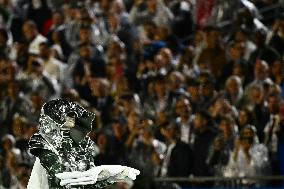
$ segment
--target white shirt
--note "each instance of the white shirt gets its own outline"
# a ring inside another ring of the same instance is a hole
[[[171,143],[168,147],[163,163],[161,169],[161,176],[167,176],[168,170],[168,166],[169,164],[172,151],[176,144],[175,143]]]
[[[47,42],[47,40],[43,35],[39,34],[33,39],[34,40],[30,43],[29,47],[28,52],[32,54],[39,54],[39,45],[43,42]]]
[[[44,63],[44,71],[46,72],[52,77],[58,81],[61,82],[64,80],[66,65],[64,65],[64,63],[54,58],[50,58],[47,62]]]

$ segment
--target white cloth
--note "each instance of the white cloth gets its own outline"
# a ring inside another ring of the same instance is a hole
[[[140,171],[130,167],[118,165],[102,165],[93,168],[87,171],[79,172],[80,171],[69,172],[65,172],[56,174],[57,178],[61,179],[60,185],[83,185],[94,184],[98,181],[102,181],[105,180],[111,182],[116,182],[121,181],[128,182],[136,179],[136,176],[140,174]],[[36,189],[34,188],[43,189],[49,189],[48,182],[48,176],[44,168],[40,163],[40,161],[37,157],[28,183],[27,189]]]
[[[39,47],[42,42],[47,42],[47,40],[43,35],[39,34],[38,34],[29,45],[29,47],[28,52],[32,54],[37,54],[38,56],[39,52]]]
[[[57,174],[56,175],[57,178],[61,179],[60,185],[62,186],[67,185],[81,185],[94,184],[98,181],[108,181],[113,182],[124,181],[135,180],[136,176],[140,174],[140,171],[126,166],[116,165],[102,165],[93,168],[89,170],[81,172],[79,171],[69,172],[65,172]]]
[[[39,158],[36,158],[36,160],[34,164],[30,178],[28,184],[27,189],[36,189],[34,188],[43,189],[49,189],[48,182],[48,177],[46,171],[42,165],[41,166]]]
[[[168,147],[165,157],[163,161],[163,163],[161,169],[161,176],[167,176],[168,172],[168,166],[170,161],[171,153],[176,144],[175,143],[171,143]]]

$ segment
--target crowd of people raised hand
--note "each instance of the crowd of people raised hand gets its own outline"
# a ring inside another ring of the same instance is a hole
[[[36,132],[42,105],[51,99],[64,98],[78,103],[96,114],[96,123],[89,135],[96,143],[101,153],[95,157],[95,165],[119,164],[131,166],[142,171],[134,183],[118,183],[109,188],[127,188],[144,189],[175,188],[187,186],[230,186],[230,183],[221,181],[212,182],[166,183],[153,181],[157,177],[192,177],[209,176],[232,177],[247,177],[271,175],[280,175],[284,173],[284,48],[284,0],[249,0],[226,1],[202,0],[27,0],[1,0],[0,5],[0,88],[0,189],[22,189],[26,188],[35,158],[29,153],[28,144],[29,138]],[[270,182],[256,181],[248,178],[242,180],[240,184],[244,186],[279,186],[281,182]]]

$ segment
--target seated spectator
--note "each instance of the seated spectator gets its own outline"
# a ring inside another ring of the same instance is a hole
[[[0,135],[3,136],[3,135],[11,132],[11,128],[10,126],[12,123],[13,116],[17,113],[21,115],[25,116],[29,115],[30,109],[30,105],[26,97],[21,93],[20,88],[20,83],[18,82],[12,82],[8,84],[7,92],[7,96],[1,101],[0,106],[1,115],[3,116],[3,119],[1,124],[3,125],[1,134]]]
[[[265,61],[270,65],[274,63],[274,61],[278,60],[280,57],[279,53],[273,48],[270,46],[265,44],[266,36],[267,35],[265,31],[261,30],[260,30],[256,32],[255,37],[255,42],[257,46],[257,48],[251,55],[250,60],[253,64],[257,62],[256,61],[260,60],[264,60]]]
[[[203,111],[197,111],[194,116],[193,124],[194,132],[194,137],[193,137],[191,142],[193,147],[193,158],[194,156],[193,162],[194,160],[193,169],[193,174],[196,176],[208,176],[212,174],[208,171],[209,169],[208,165],[206,163],[206,159],[208,158],[209,152],[210,147],[216,136],[216,132],[210,116],[207,112]]]
[[[176,118],[175,122],[177,125],[179,129],[180,136],[180,140],[184,142],[185,143],[189,144],[191,140],[191,138],[193,134],[193,130],[192,125],[193,117],[192,112],[191,105],[189,100],[185,98],[181,98],[177,100],[176,105]]]
[[[152,157],[154,153],[157,153],[159,160],[165,153],[166,149],[166,145],[158,140],[154,138],[154,130],[153,121],[145,119],[141,121],[141,123],[136,125],[131,132],[129,137],[127,141],[130,151],[129,158],[130,164],[138,168],[144,175],[135,182],[135,188],[149,188],[153,187],[153,178],[155,171],[160,168],[160,163],[155,164]],[[132,136],[136,136],[137,137],[133,140]],[[132,144],[130,143],[132,139]],[[147,182],[147,184],[144,183]]]
[[[22,32],[26,41],[29,45],[28,52],[32,54],[38,55],[39,53],[39,45],[43,42],[47,42],[47,40],[44,36],[39,33],[37,27],[33,21],[30,20],[25,22],[22,28]]]
[[[266,147],[262,144],[258,144],[258,139],[256,135],[256,130],[254,126],[245,126],[240,133],[240,137],[237,139],[234,150],[231,154],[229,162],[227,168],[225,169],[224,176],[228,177],[237,176],[258,176],[268,174],[269,168],[269,162],[268,151]],[[260,184],[252,180],[244,179],[241,183],[245,186],[254,186]]]
[[[194,173],[195,169],[195,165],[196,161],[194,151],[193,149],[193,152],[189,145],[181,141],[179,135],[179,129],[176,125],[172,124],[170,124],[163,128],[162,133],[165,137],[167,140],[167,150],[164,157],[161,169],[161,176],[178,177],[187,177]]]
[[[269,42],[270,46],[274,48],[279,54],[282,58],[284,55],[284,47],[283,49],[284,41],[284,15],[280,15],[275,21],[273,26],[272,28],[271,39],[269,39]]]
[[[231,105],[238,107],[241,105],[241,101],[243,97],[243,90],[241,80],[238,76],[231,76],[226,80],[225,87],[225,98],[229,101]]]
[[[162,0],[151,0],[146,2],[140,1],[136,1],[130,12],[130,20],[133,24],[138,25],[142,24],[146,21],[148,20],[152,20],[159,26],[168,26],[170,25],[173,18],[173,15],[171,11],[165,5]]]
[[[207,46],[202,51],[197,62],[200,67],[204,69],[204,68],[210,70],[210,71],[213,75],[215,78],[219,78],[222,74],[221,71],[227,63],[227,59],[225,55],[225,50],[224,50],[220,41],[220,31],[216,28],[212,27],[208,27],[205,32],[206,34],[206,42]]]
[[[249,37],[249,33],[248,29],[240,27],[235,33],[234,36],[234,41],[237,43],[243,43],[244,45],[244,47],[242,57],[244,60],[249,61],[249,59],[251,55],[256,49],[256,45],[251,41]]]
[[[43,64],[39,59],[34,57],[35,56],[30,56],[27,65],[27,69],[21,72],[20,71],[16,77],[16,78],[20,84],[21,84],[23,89],[22,90],[26,95],[35,91],[39,93],[43,98],[45,100],[47,100],[56,97],[60,94],[59,87],[58,83],[51,77],[45,72],[43,70]]]
[[[256,125],[256,120],[255,116],[253,112],[247,108],[242,108],[240,109],[239,110],[239,116],[237,122],[238,126],[238,130],[242,130],[246,125]]]
[[[57,81],[57,82],[62,83],[63,86],[66,78],[65,77],[65,75],[66,65],[63,65],[65,64],[54,57],[51,56],[51,51],[50,47],[47,43],[43,42],[44,43],[39,44],[39,55],[43,63],[43,71],[47,73]]]

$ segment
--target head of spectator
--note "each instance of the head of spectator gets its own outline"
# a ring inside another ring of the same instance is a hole
[[[250,76],[251,77],[248,73],[249,73],[249,69],[248,65],[243,62],[238,62],[233,65],[232,74],[233,75],[239,76],[243,80],[245,81],[246,78]]]
[[[146,119],[141,120],[140,126],[141,130],[142,137],[143,139],[143,143],[148,145],[152,145],[152,142],[154,138],[154,130],[153,121],[150,119],[144,118]]]
[[[126,133],[127,133],[127,128],[125,119],[124,121],[123,118],[117,118],[119,119],[115,119],[112,124],[112,130],[114,137],[118,140],[122,140]]]
[[[53,12],[52,15],[52,23],[53,29],[54,29],[60,26],[64,23],[64,16],[61,11],[57,10]]]
[[[40,42],[39,49],[39,55],[44,61],[48,61],[50,57],[51,53],[51,50],[49,44],[46,42],[42,42],[41,44]]]
[[[265,100],[264,95],[264,90],[262,85],[256,85],[252,86],[252,87],[249,94],[248,93],[250,101],[254,104],[263,104]]]
[[[158,98],[163,98],[167,95],[168,91],[167,83],[166,82],[166,78],[163,76],[157,76],[155,79],[154,86],[154,90]]]
[[[160,53],[165,60],[166,67],[170,67],[172,65],[173,61],[173,55],[171,49],[167,48],[162,48],[161,50],[160,48],[159,55]]]
[[[17,138],[22,138],[25,133],[24,132],[24,128],[28,126],[27,125],[28,123],[26,118],[19,115],[20,114],[16,114],[13,116],[12,127],[12,131],[13,135]]]
[[[178,139],[179,141],[180,135],[180,133],[179,129],[177,125],[173,123],[169,123],[169,124],[162,128],[161,131],[162,135],[164,136],[168,143],[175,143]]]
[[[254,27],[254,23],[253,22],[254,16],[252,12],[249,8],[245,7],[242,9],[238,10],[236,15],[235,22],[234,24],[239,27],[242,27],[243,26],[247,28],[252,29]]]
[[[206,38],[205,34],[203,30],[197,30],[194,36],[194,46],[197,47],[204,47],[205,40]]]
[[[169,122],[170,117],[168,112],[164,111],[159,111],[161,112],[156,112],[155,119],[155,124],[157,127],[161,127],[167,125]]]
[[[255,39],[254,37],[255,43],[257,46],[257,47],[261,47],[265,45],[266,35],[267,35],[265,31],[263,30],[258,30],[255,34]]]
[[[144,23],[143,22],[143,27],[145,35],[146,39],[147,38],[144,42],[143,40],[144,44],[148,44],[153,41],[156,40],[157,30],[158,28],[154,21],[148,21]]]
[[[185,80],[184,75],[180,72],[176,71],[172,71],[174,72],[171,72],[169,76],[169,80],[170,90],[172,91],[176,91],[182,88],[183,88]]]
[[[279,85],[279,84],[274,83],[272,84],[271,84],[268,91],[268,97],[269,95],[269,94],[273,94],[281,96],[282,92],[282,90],[280,86]]]
[[[279,113],[280,107],[281,97],[279,95],[275,94],[270,94],[268,97],[268,107],[270,114],[275,115]]]
[[[202,133],[208,130],[212,126],[211,124],[212,120],[211,116],[205,111],[203,110],[199,110],[195,112],[193,122],[193,127],[195,132],[198,133]]]
[[[243,95],[242,82],[240,77],[236,76],[230,76],[226,81],[225,85],[226,87],[226,92],[227,92],[229,96],[229,100],[232,105],[237,105],[237,104],[241,99]]]
[[[89,26],[81,26],[79,30],[79,44],[88,44],[92,45],[92,28]]]
[[[239,130],[240,130],[246,126],[247,125],[253,125],[255,124],[254,115],[252,111],[251,111],[247,108],[243,108],[239,110],[239,114],[238,121]]]
[[[91,24],[92,22],[92,20],[87,9],[82,4],[81,6],[80,2],[74,7],[75,9],[75,20],[77,24],[79,27],[82,26],[87,26]]]
[[[201,72],[199,76],[200,88],[201,95],[205,97],[210,97],[210,98],[214,96],[215,87],[214,84],[214,78],[210,72],[204,71],[206,72]]]
[[[229,50],[230,59],[234,61],[235,62],[241,60],[243,58],[245,51],[245,44],[242,42],[234,42],[231,46]]]
[[[120,104],[123,109],[124,115],[127,116],[134,110],[135,111],[139,112],[140,110],[137,106],[137,102],[132,93],[125,93],[119,97],[119,102]]]
[[[44,99],[41,95],[40,93],[35,91],[36,92],[32,92],[30,96],[30,101],[31,99],[32,106],[36,111],[40,111],[42,106],[44,103]]]
[[[108,81],[109,80],[98,78],[92,78],[89,83],[92,94],[92,96],[94,96],[98,98],[102,98],[108,96],[109,94],[110,86],[108,85],[110,85]]]
[[[189,78],[188,78],[186,82],[186,87],[187,85],[186,91],[190,94],[191,98],[191,101],[196,102],[199,100],[200,100],[200,92],[199,88],[200,89],[198,80],[197,79]]]
[[[6,135],[2,138],[1,143],[2,148],[5,153],[9,153],[11,150],[11,149],[15,147],[16,141],[13,135],[8,134]]]
[[[140,116],[141,116],[138,111],[132,110],[134,111],[131,111],[127,118],[127,125],[128,129],[130,132],[134,130],[136,126],[137,127],[138,126],[140,121]]]
[[[105,152],[107,151],[109,146],[107,145],[109,145],[108,142],[109,142],[108,140],[108,136],[105,131],[101,130],[97,132],[96,135],[96,139],[95,141],[98,146],[100,153],[101,154],[107,153]]]
[[[241,28],[238,28],[234,35],[234,41],[238,43],[240,42],[243,43],[241,42],[246,42],[248,39],[248,32],[246,28],[242,27],[239,27]]]
[[[111,32],[116,32],[118,28],[118,26],[119,28],[121,24],[120,23],[120,19],[119,15],[114,12],[112,12],[108,14],[108,24]]]
[[[158,0],[148,0],[146,1],[147,9],[148,11],[152,13],[155,13],[157,11],[158,5]]]
[[[189,46],[185,48],[183,53],[182,53],[180,58],[179,60],[179,64],[178,66],[180,67],[184,65],[188,66],[188,68],[192,68],[193,66],[193,62],[195,55],[195,48],[193,46]],[[187,76],[191,77],[190,75]],[[184,74],[186,74],[185,72]]]
[[[110,59],[112,57],[118,57],[125,58],[126,54],[125,49],[125,44],[115,35],[113,35],[110,40],[107,47],[107,51],[106,53],[108,58]]]
[[[230,116],[234,118],[236,118],[238,115],[238,113],[235,107],[236,106],[231,105],[229,101],[225,98],[222,96],[218,96],[212,104],[212,105],[209,109],[210,112],[212,117],[216,118],[215,119],[225,116]]]
[[[157,40],[165,41],[167,40],[169,36],[171,36],[172,33],[169,27],[164,26],[161,26],[157,27]]]
[[[284,71],[283,61],[279,60],[275,61],[274,61],[270,67],[270,78],[276,83],[281,85],[283,79],[283,75]]]
[[[114,0],[111,4],[110,8],[110,12],[116,13],[116,14],[120,15],[126,11],[125,4],[124,6],[124,1],[120,0]]]
[[[110,10],[112,2],[114,1],[112,0],[101,0],[100,2],[100,6],[104,14],[108,14]]]
[[[38,34],[38,30],[36,25],[33,21],[29,20],[27,21],[23,24],[22,31],[23,34],[25,38],[28,42],[31,42]]]
[[[268,77],[269,71],[269,67],[266,61],[262,60],[260,60],[256,62],[254,68],[254,79],[257,81],[263,81]]]
[[[54,30],[53,32],[52,30],[50,42],[53,44],[56,44],[63,45],[63,43],[66,43],[64,33],[63,35],[62,31],[58,30]]]
[[[210,49],[221,47],[220,40],[220,32],[218,28],[217,27],[209,26],[205,28],[206,38],[206,46],[209,50]]]
[[[12,82],[14,79],[16,71],[15,73],[15,67],[8,58],[4,56],[5,57],[1,57],[0,55],[0,75],[1,73],[0,81],[0,85],[5,85],[3,86],[7,85],[8,82]]]
[[[224,116],[226,117],[222,117],[219,124],[219,129],[220,129],[225,141],[227,141],[235,137],[236,133],[236,130],[235,123],[234,119],[228,116]]]
[[[42,77],[43,75],[43,69],[44,69],[42,60],[37,58],[35,58],[31,56],[30,55],[28,62],[27,68],[27,72],[32,75],[38,77]]]
[[[177,100],[175,108],[175,112],[178,118],[179,116],[182,120],[183,121],[188,121],[189,117],[190,117],[192,112],[191,105],[189,99],[182,97],[181,98]]]
[[[257,132],[256,128],[255,127],[251,125],[249,125],[245,126],[240,132],[240,136],[239,139],[241,148],[246,152],[250,150],[249,149],[255,144],[258,143]]]
[[[89,59],[93,58],[94,54],[94,52],[92,48],[89,44],[81,44],[79,47],[79,52],[80,58],[82,58],[84,60],[91,60]]]

